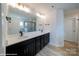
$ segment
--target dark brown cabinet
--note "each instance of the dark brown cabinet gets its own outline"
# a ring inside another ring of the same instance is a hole
[[[17,43],[13,45],[9,46],[6,47],[6,55],[9,56],[33,56],[37,54],[41,49],[49,43],[49,33],[42,35],[28,40],[26,40],[22,42]]]
[[[35,53],[38,53],[40,51],[41,47],[41,42],[40,44],[41,40],[40,37],[42,36],[40,36],[36,38],[35,41]]]

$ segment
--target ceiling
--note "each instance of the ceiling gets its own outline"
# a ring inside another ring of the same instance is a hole
[[[45,14],[45,16],[48,15],[46,16],[51,15],[52,15],[52,11],[56,9],[63,9],[64,11],[64,13],[65,15],[70,14],[74,12],[75,13],[79,12],[79,3],[22,3],[22,4],[31,9],[33,13],[32,14],[36,13]]]
[[[52,10],[56,8],[56,9],[60,8],[58,9],[63,9],[66,14],[77,10],[78,12],[79,10],[79,3],[24,3],[24,5],[28,6],[33,9],[37,12],[40,12],[44,14],[47,13],[45,14],[50,13],[51,13]],[[52,6],[53,6],[53,7],[52,8]]]
[[[49,4],[51,7],[52,5],[56,8],[60,8],[65,10],[69,10],[77,8],[79,8],[79,4],[77,3],[58,3],[54,4]]]
[[[54,8],[60,8],[65,10],[69,10],[77,8],[79,8],[79,3],[34,3],[26,4],[25,2],[25,5],[28,5],[32,7],[32,8],[39,9],[37,8],[41,9],[42,7],[45,8],[51,8],[51,6],[54,6]]]

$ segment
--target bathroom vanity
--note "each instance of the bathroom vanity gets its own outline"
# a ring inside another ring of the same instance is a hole
[[[46,30],[45,28],[45,24],[42,18],[39,17],[34,14],[32,14],[35,13],[33,9],[32,11],[34,13],[29,13],[28,13],[17,8],[13,7],[10,5],[8,5],[8,8],[6,18],[6,23],[5,21],[6,25],[7,29],[6,27],[7,32],[6,30],[7,34],[6,32],[6,55],[9,56],[15,56],[13,55],[20,56],[33,56],[37,54],[41,49],[49,43],[49,30]]]
[[[46,46],[49,42],[49,35],[51,34],[48,33],[46,33],[41,35],[28,39],[24,40],[20,42],[14,43],[16,44],[7,45],[6,48],[6,55],[9,56],[34,56],[35,55]]]

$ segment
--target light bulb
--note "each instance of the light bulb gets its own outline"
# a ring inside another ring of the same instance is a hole
[[[20,26],[23,26],[23,22],[20,22]]]
[[[9,3],[6,5],[9,5],[13,7],[16,7],[17,3]]]
[[[44,19],[47,18],[45,16],[40,14],[41,13],[36,13],[37,16]]]

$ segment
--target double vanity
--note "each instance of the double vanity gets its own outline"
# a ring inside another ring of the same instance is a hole
[[[26,9],[22,9],[22,10],[16,7],[12,7],[14,6],[8,4],[7,6],[8,8],[6,12],[7,13],[6,16],[5,20],[6,26],[6,35],[5,33],[6,37],[6,55],[9,56],[34,56],[35,55],[43,48],[49,43],[49,30],[46,29],[48,28],[44,28],[49,26],[50,25],[46,25],[49,23],[45,23],[44,19],[38,16],[34,9],[29,13],[25,12],[27,11],[22,11]],[[22,4],[15,4],[19,6],[17,7],[23,6],[23,7],[26,5]]]
[[[21,39],[13,39],[16,40],[14,42],[13,41],[11,42],[11,40],[9,40],[7,46],[6,46],[6,54],[7,56],[34,56],[41,50],[49,43],[49,36],[50,35],[49,32],[46,32],[46,33],[40,33],[39,32],[34,34],[36,34],[36,36],[32,33],[32,34],[30,34],[31,36],[29,36],[26,38],[25,39],[23,38],[23,39],[22,38]],[[16,42],[15,42],[16,41]],[[13,43],[12,42],[13,42]]]

